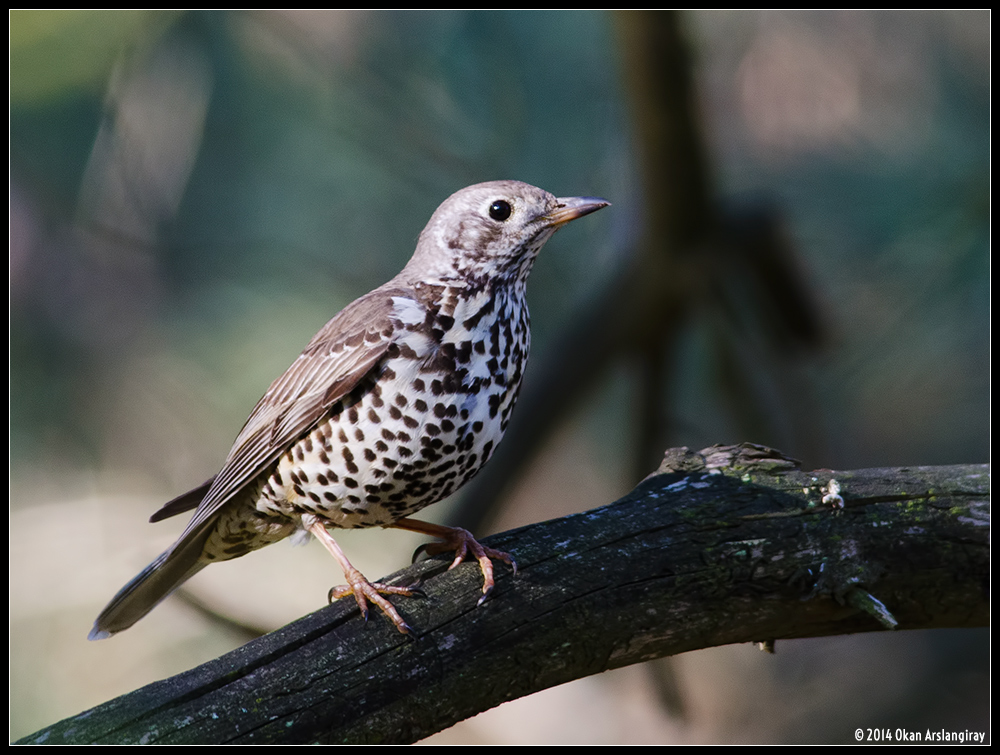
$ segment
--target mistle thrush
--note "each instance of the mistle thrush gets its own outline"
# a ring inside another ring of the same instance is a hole
[[[525,297],[526,281],[539,250],[560,226],[609,204],[598,198],[558,198],[540,189],[513,180],[478,184],[455,193],[438,208],[421,234],[412,258],[397,277],[346,307],[321,329],[289,369],[270,386],[239,433],[221,471],[205,484],[169,502],[150,518],[154,522],[191,509],[196,511],[180,538],[120,591],[97,618],[89,639],[104,639],[133,625],[182,583],[209,564],[241,556],[303,530],[317,537],[341,565],[349,585],[331,590],[331,598],[353,594],[364,615],[371,600],[404,632],[410,630],[384,594],[412,594],[409,589],[369,582],[349,562],[327,528],[397,527],[441,538],[431,552],[456,551],[453,568],[468,555],[478,560],[484,576],[483,601],[493,587],[493,558],[515,566],[509,555],[481,546],[468,531],[411,520],[410,515],[458,490],[479,471],[503,436],[521,384],[529,349],[529,315]]]

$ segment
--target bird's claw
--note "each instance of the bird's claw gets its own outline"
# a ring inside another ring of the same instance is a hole
[[[430,555],[428,548],[433,543],[425,543],[417,547],[412,556],[411,563],[412,564],[416,563],[419,557],[424,554]]]
[[[366,623],[368,619],[368,601],[374,603],[392,622],[401,633],[411,634],[413,630],[403,619],[396,609],[383,595],[397,595],[426,597],[422,590],[417,588],[396,586],[378,582],[374,583],[370,582],[358,571],[354,569],[353,573],[345,573],[349,584],[331,588],[328,594],[328,600],[331,604],[334,600],[353,595]]]
[[[411,596],[420,598],[427,599],[428,597],[427,593],[423,589],[414,586],[409,588],[411,591]]]
[[[492,560],[499,560],[509,565],[512,569],[513,575],[516,576],[517,566],[512,556],[508,553],[482,545],[466,530],[459,528],[449,528],[449,533],[439,535],[442,541],[423,544],[414,552],[414,560],[423,553],[432,556],[447,552],[454,552],[455,556],[447,570],[454,569],[470,556],[477,560],[484,577],[483,594],[476,605],[481,605],[491,593],[495,585]]]

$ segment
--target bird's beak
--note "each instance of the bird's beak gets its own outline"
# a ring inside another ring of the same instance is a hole
[[[559,207],[542,217],[547,224],[557,228],[571,221],[610,205],[606,199],[591,197],[566,197],[557,199]]]

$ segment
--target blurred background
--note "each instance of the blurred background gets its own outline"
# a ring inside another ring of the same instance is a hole
[[[533,317],[532,366],[506,443],[467,496],[425,512],[439,522],[455,516],[480,534],[600,506],[627,493],[671,446],[751,441],[775,446],[813,469],[978,462],[989,460],[989,11],[714,11],[682,13],[268,11],[264,12],[67,11],[10,11],[10,735],[16,738],[147,683],[192,667],[319,607],[341,575],[322,548],[279,545],[206,570],[134,628],[106,642],[85,641],[94,618],[113,593],[178,536],[184,517],[152,526],[146,520],[163,502],[215,474],[253,404],[333,313],[400,270],[432,210],[453,191],[479,181],[514,177],[561,195],[603,195],[614,206],[565,229],[543,250],[528,290]],[[942,630],[779,642],[774,657],[747,646],[716,648],[578,681],[488,712],[429,740],[444,743],[849,742],[858,726],[988,730],[989,630]],[[338,535],[354,564],[374,578],[405,566],[420,538],[382,530]]]

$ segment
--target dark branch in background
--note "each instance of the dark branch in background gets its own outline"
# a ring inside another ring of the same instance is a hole
[[[425,561],[395,576],[396,582],[423,578],[427,599],[399,600],[402,613],[419,634],[408,640],[378,615],[365,626],[352,600],[341,601],[205,665],[126,695],[25,738],[22,743],[402,743],[415,741],[505,701],[612,668],[705,647],[755,641],[770,647],[777,640],[899,628],[988,626],[989,619],[989,468],[983,465],[804,473],[793,461],[770,449],[746,445],[693,451],[670,450],[659,470],[623,499],[600,509],[490,537],[489,545],[515,553],[520,567],[516,579],[503,570],[492,598],[476,609],[481,574],[473,564],[442,574],[447,561]]]
[[[758,438],[773,435],[772,407],[749,413],[745,407],[764,407],[764,402],[753,391],[748,373],[778,355],[817,347],[823,339],[818,308],[799,271],[795,251],[786,238],[776,212],[760,207],[720,207],[715,198],[697,107],[691,61],[677,11],[624,11],[616,13],[625,79],[635,123],[636,156],[642,180],[644,231],[625,269],[569,321],[573,324],[528,370],[523,392],[504,442],[484,469],[466,489],[450,520],[474,531],[488,530],[507,492],[561,423],[577,409],[617,363],[629,363],[638,385],[634,422],[637,441],[634,480],[657,463],[659,450],[670,440],[668,400],[678,339],[690,321],[709,315],[723,326],[714,334],[722,372],[717,378],[723,403],[730,407],[741,436]],[[796,432],[796,448],[812,449],[816,442],[807,429]],[[788,413],[804,428],[815,427],[800,405]],[[780,394],[793,395],[802,388],[794,384]]]

